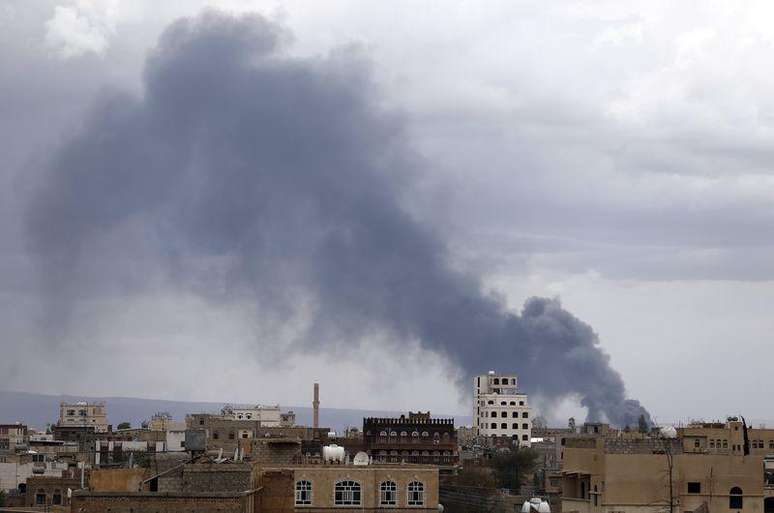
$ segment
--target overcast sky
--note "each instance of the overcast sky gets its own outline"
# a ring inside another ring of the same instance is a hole
[[[255,319],[253,305],[234,298],[219,302],[190,290],[167,286],[169,276],[133,276],[152,285],[121,284],[95,296],[74,294],[67,321],[52,323],[39,267],[30,253],[29,203],[58,150],[87,123],[100,100],[118,94],[143,97],[146,60],[165,28],[178,18],[196,16],[208,5],[230,13],[258,12],[280,30],[284,58],[326,59],[355,54],[366,69],[379,108],[396,113],[418,165],[404,208],[447,242],[454,267],[476,274],[515,312],[531,296],[559,297],[563,306],[594,329],[613,367],[621,373],[629,396],[640,400],[658,422],[741,415],[774,424],[770,403],[774,289],[774,174],[774,72],[774,6],[769,2],[485,2],[396,2],[332,1],[320,2],[88,0],[7,0],[0,4],[0,279],[3,388],[39,392],[297,404],[310,403],[312,381],[321,382],[322,405],[469,414],[469,403],[456,391],[454,365],[416,340],[400,347],[376,334],[353,343],[350,350],[327,351],[325,345],[299,352],[266,343],[265,337],[291,336],[292,321],[270,328]],[[559,422],[581,410],[570,399],[544,414]],[[496,362],[498,371],[509,372],[507,362]]]

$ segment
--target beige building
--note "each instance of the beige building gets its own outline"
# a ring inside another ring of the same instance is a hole
[[[93,427],[96,432],[106,432],[109,430],[107,420],[106,407],[104,403],[93,403],[81,402],[69,403],[61,402],[58,425],[64,427]]]
[[[309,464],[311,465],[285,466],[281,468],[292,472],[294,487],[294,502],[296,511],[324,509],[328,510],[355,508],[359,510],[399,510],[438,511],[438,467],[415,465],[370,465],[362,466]]]
[[[602,434],[567,439],[563,452],[562,512],[587,513],[682,513],[698,511],[709,513],[743,512],[748,513],[774,513],[774,464],[766,456],[769,440],[774,440],[774,430],[748,429],[749,453],[745,454],[744,428],[741,422],[730,421],[724,424],[697,424],[678,429],[675,439],[612,431]],[[767,472],[767,465],[773,469]]]
[[[489,374],[473,377],[473,390],[474,394],[473,409],[473,427],[477,435],[488,436],[506,437],[517,440],[521,446],[530,447],[532,424],[532,415],[526,394],[520,392],[518,388],[518,378],[514,375],[502,375],[490,370]]]

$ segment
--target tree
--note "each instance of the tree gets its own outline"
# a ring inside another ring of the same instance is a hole
[[[638,429],[640,433],[647,433],[649,429],[648,423],[643,413],[639,416],[638,423]]]
[[[498,487],[518,491],[527,476],[534,471],[538,457],[538,453],[534,450],[530,448],[521,448],[506,452],[501,452],[497,454],[492,458],[490,463],[493,468]]]
[[[0,507],[1,507],[5,506],[5,500],[6,494],[5,490],[0,490]]]
[[[126,421],[118,424],[117,428],[118,430],[129,429],[131,428],[131,423]]]

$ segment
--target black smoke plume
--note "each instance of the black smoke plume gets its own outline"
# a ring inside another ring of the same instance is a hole
[[[405,204],[422,164],[409,148],[400,117],[383,110],[366,66],[355,52],[344,50],[316,59],[291,58],[282,52],[287,35],[282,28],[256,16],[235,18],[209,10],[197,18],[180,20],[167,29],[146,62],[143,96],[105,93],[80,131],[55,153],[27,210],[30,247],[40,265],[41,282],[50,301],[51,336],[72,319],[67,312],[80,299],[150,287],[159,276],[215,301],[250,301],[257,310],[284,318],[303,304],[308,322],[298,344],[331,346],[379,332],[399,341],[418,341],[425,348],[444,355],[460,369],[466,393],[472,376],[492,368],[517,372],[528,391],[550,400],[578,396],[593,420],[605,417],[617,425],[634,424],[645,411],[636,401],[626,400],[624,383],[599,346],[595,332],[551,299],[530,298],[519,315],[508,311],[501,300],[483,292],[480,277],[452,268],[445,243],[432,228],[413,218]]]

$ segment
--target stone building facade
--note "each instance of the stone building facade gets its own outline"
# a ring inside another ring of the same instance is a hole
[[[64,477],[31,477],[26,480],[26,495],[25,506],[29,507],[52,506],[56,505],[67,506],[71,503],[67,493],[68,489],[73,490],[77,490],[81,488],[81,483],[80,478],[71,475]]]
[[[28,437],[28,429],[26,425],[18,424],[0,424],[0,454],[13,453],[17,451],[26,450],[28,447],[29,438]]]
[[[73,403],[61,402],[60,407],[58,426],[67,426],[93,427],[96,432],[106,432],[110,430],[107,421],[107,415],[105,403],[100,403],[77,402]]]
[[[452,466],[457,464],[459,460],[457,437],[453,419],[432,419],[429,412],[409,412],[408,416],[403,415],[398,418],[365,418],[363,422],[363,448],[374,462],[426,464]]]
[[[563,461],[562,512],[597,513],[619,512],[626,513],[656,513],[667,511],[718,513],[774,513],[774,483],[767,482],[766,466],[773,465],[762,451],[744,451],[744,428],[741,422],[732,421],[722,426],[696,425],[678,430],[677,438],[663,438],[650,435],[609,433],[605,436],[571,438],[566,441]],[[748,432],[748,440],[765,439],[768,434],[751,428]],[[721,440],[720,448],[710,448],[708,440]]]
[[[303,465],[279,468],[266,468],[266,472],[283,470],[290,473],[293,486],[293,505],[296,512],[307,511],[311,512],[344,510],[395,511],[399,510],[438,511],[438,500],[439,472],[436,466],[408,465],[385,465],[376,464],[365,466],[343,465]]]

